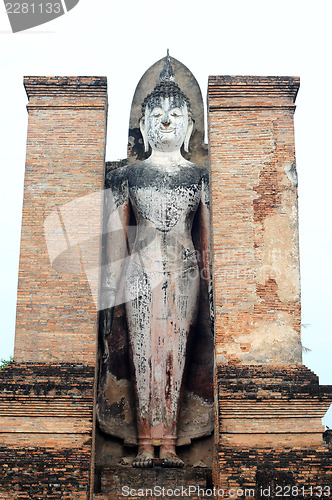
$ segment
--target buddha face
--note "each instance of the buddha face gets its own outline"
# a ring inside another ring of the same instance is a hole
[[[185,101],[176,97],[162,97],[152,106],[147,105],[144,119],[141,123],[141,129],[145,144],[145,149],[148,150],[147,142],[151,147],[153,151],[168,152],[179,151],[182,145],[188,136],[188,143],[192,127],[191,119],[189,119],[187,105]]]

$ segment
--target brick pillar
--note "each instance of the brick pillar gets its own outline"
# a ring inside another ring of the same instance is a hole
[[[84,500],[92,498],[94,462],[94,396],[97,337],[97,314],[103,190],[104,186],[107,97],[106,78],[90,77],[27,77],[24,81],[29,100],[28,109],[29,116],[18,292],[17,315],[14,362],[1,372],[0,383],[0,499],[13,500],[19,495],[23,498],[36,498]]]
[[[213,223],[216,332],[216,359],[221,362],[240,362],[246,364],[280,363],[292,364],[301,362],[300,323],[300,295],[297,205],[297,179],[295,161],[293,119],[294,103],[299,86],[299,78],[275,77],[242,77],[214,76],[209,79],[208,97],[209,113],[209,138],[211,173]]]
[[[105,77],[26,77],[24,83],[29,99],[28,110],[29,116],[19,277],[15,347],[14,359],[18,362],[80,362],[94,365],[96,356],[98,275],[102,205],[100,201],[104,182],[104,161],[106,137],[107,86]]]
[[[228,494],[232,489],[232,498],[262,498],[288,495],[291,487],[296,498],[306,498],[318,486],[329,488],[331,451],[323,441],[321,419],[329,407],[332,396],[332,387],[319,385],[318,377],[301,364],[300,317],[300,287],[297,208],[297,179],[295,161],[293,122],[294,103],[299,86],[298,78],[276,77],[240,77],[214,76],[209,79],[208,99],[212,205],[216,355],[215,385],[217,405],[215,436],[216,451],[213,473],[214,483]]]

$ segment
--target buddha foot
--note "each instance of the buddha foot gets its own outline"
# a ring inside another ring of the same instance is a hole
[[[140,468],[152,468],[153,466],[153,459],[154,457],[152,452],[145,450],[143,450],[138,453],[132,464],[133,467]]]
[[[162,466],[164,467],[175,468],[181,468],[184,466],[184,462],[174,453],[167,453],[166,455],[161,458],[163,458],[162,462]]]

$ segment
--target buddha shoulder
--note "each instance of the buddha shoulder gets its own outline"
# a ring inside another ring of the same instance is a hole
[[[121,167],[108,171],[105,178],[105,189],[109,191],[112,195],[113,201],[117,207],[122,204],[127,200],[128,194],[128,189],[127,172],[128,166]]]

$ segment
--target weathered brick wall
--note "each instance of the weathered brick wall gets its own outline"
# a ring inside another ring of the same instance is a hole
[[[323,444],[322,434],[324,429],[321,420],[329,407],[332,396],[332,386],[319,386],[318,377],[306,367],[291,366],[273,367],[264,365],[247,367],[222,364],[217,367],[218,412],[219,428],[219,444],[241,446],[245,441],[247,446],[257,447],[262,446],[319,446]]]
[[[104,156],[105,152],[107,97],[106,78],[88,77],[27,77],[24,81],[29,100],[28,109],[29,114],[21,244],[18,292],[16,332],[14,357],[16,361],[72,362],[95,363],[97,331],[97,310],[95,302],[98,291],[98,274],[102,204],[100,200],[104,182]]]
[[[28,499],[40,500],[53,499],[88,500],[90,490],[90,477],[93,457],[92,448],[93,426],[93,399],[94,367],[77,364],[14,363],[0,371],[0,498],[5,500]]]
[[[212,211],[216,353],[217,366],[215,383],[217,403],[215,435],[216,456],[213,468],[214,484],[228,492],[231,488],[240,489],[232,498],[260,498],[260,487],[271,487],[269,498],[287,498],[287,490],[276,490],[276,486],[294,486],[299,488],[294,498],[309,498],[320,491],[309,488],[331,485],[331,451],[322,439],[323,427],[321,421],[332,399],[331,387],[319,386],[318,378],[301,364],[300,317],[300,287],[297,208],[297,175],[296,171],[293,122],[294,104],[299,85],[299,78],[277,77],[240,77],[216,76],[209,79],[208,97],[209,143],[211,174]]]
[[[332,386],[320,386],[318,377],[304,366],[287,366],[273,367],[268,365],[248,367],[222,364],[217,367],[218,425],[215,442],[216,448],[216,458],[213,472],[214,484],[228,492],[231,488],[240,490],[254,488],[255,496],[247,494],[246,498],[264,498],[260,493],[260,488],[271,488],[271,495],[267,498],[313,498],[319,494],[319,487],[325,488],[325,494],[331,486],[332,472],[331,466],[332,450],[323,440],[323,428],[321,421],[329,406],[332,398]],[[294,496],[289,494],[288,486],[293,487]],[[244,497],[239,494],[233,498]]]
[[[1,372],[0,389],[0,497],[9,500],[16,498],[51,499],[90,499],[94,453],[94,403],[99,271],[101,243],[102,207],[105,167],[107,95],[106,77],[27,77],[24,81],[29,100],[28,109],[29,116],[23,210],[14,363]]]
[[[221,471],[219,488],[227,492],[232,490],[236,493],[231,498],[257,499],[261,498],[278,499],[297,499],[332,498],[332,480],[331,463],[332,453],[326,446],[303,449],[296,447],[253,449],[245,444],[241,447],[224,447],[219,453],[219,466]]]
[[[214,76],[209,79],[208,95],[209,133],[213,226],[213,242],[216,331],[216,355],[219,362],[242,362],[246,364],[279,363],[295,364],[301,362],[300,326],[300,299],[297,208],[297,184],[295,164],[293,121],[294,103],[299,84],[298,78],[276,77],[242,77]]]

